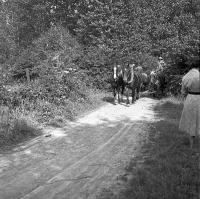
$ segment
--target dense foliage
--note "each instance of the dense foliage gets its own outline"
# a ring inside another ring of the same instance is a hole
[[[108,1],[102,0],[71,0],[73,1],[53,0],[0,0],[0,57],[1,69],[6,77],[7,83],[26,80],[26,69],[29,69],[31,80],[39,82],[40,86],[36,88],[28,86],[22,89],[26,96],[28,95],[30,99],[35,97],[41,99],[45,98],[51,101],[51,96],[61,97],[63,92],[68,98],[70,85],[75,92],[81,88],[76,89],[79,80],[87,86],[94,86],[103,89],[109,89],[109,83],[112,72],[111,69],[114,63],[124,63],[132,61],[139,65],[143,66],[145,71],[149,71],[156,67],[157,61],[156,57],[162,55],[168,64],[168,69],[169,75],[178,75],[180,80],[181,75],[186,71],[191,63],[198,57],[200,44],[199,37],[199,30],[200,4],[198,0],[166,0],[162,1],[156,0],[112,0]],[[64,71],[70,69],[79,71],[70,76],[71,80],[64,82],[60,81],[58,77]],[[23,99],[24,94],[20,95]],[[173,81],[177,78],[171,78]]]
[[[69,33],[75,35],[80,43],[85,47],[96,46],[104,51],[112,62],[111,58],[120,60],[123,58],[132,59],[136,59],[139,53],[158,54],[162,54],[174,61],[180,61],[179,58],[189,60],[198,55],[199,51],[199,13],[200,3],[196,0],[166,0],[162,1],[154,0],[150,1],[146,0],[119,0],[113,1],[95,0],[79,1],[75,0],[71,1],[65,1],[43,0],[39,1],[31,0],[8,0],[6,1],[1,1],[1,40],[3,56],[8,57],[11,49],[15,46],[20,47],[16,50],[21,50],[30,45],[54,25],[59,24],[69,30]],[[134,60],[139,62],[141,60]]]

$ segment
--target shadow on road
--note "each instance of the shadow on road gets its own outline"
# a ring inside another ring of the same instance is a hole
[[[28,143],[42,135],[42,129],[38,129],[32,128],[32,129],[30,128],[33,133],[29,133],[29,135],[27,131],[25,131],[19,136],[18,136],[16,131],[16,135],[11,139],[7,139],[9,140],[4,144],[0,146],[0,154],[6,154],[13,153],[15,149],[16,148],[21,146],[22,145],[26,145],[24,144]],[[24,136],[22,135],[27,134]]]
[[[161,120],[148,123],[148,128],[149,134],[147,142],[142,144],[142,149],[138,155],[130,160],[130,161],[124,169],[124,174],[118,177],[115,183],[112,187],[103,189],[95,199],[129,199],[136,198],[140,199],[171,198],[183,199],[184,198],[198,198],[199,175],[199,171],[198,167],[199,163],[199,150],[198,146],[190,150],[187,135],[177,130],[182,109],[182,105],[178,105],[168,102],[161,104],[157,105],[154,109],[157,115]]]
[[[114,102],[114,98],[109,96],[107,96],[101,99],[105,102],[106,102],[110,103],[114,105],[115,103]]]

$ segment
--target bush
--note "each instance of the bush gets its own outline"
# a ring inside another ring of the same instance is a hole
[[[22,141],[27,139],[38,135],[41,133],[38,127],[38,123],[35,122],[33,118],[27,110],[22,106],[19,108],[14,109],[16,110],[10,109],[9,125],[5,127],[0,129],[0,147],[8,146],[9,145],[16,144]]]

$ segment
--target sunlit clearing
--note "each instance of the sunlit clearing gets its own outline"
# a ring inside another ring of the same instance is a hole
[[[76,122],[80,125],[86,124],[91,125],[96,125],[113,122],[118,122],[123,121],[127,119],[127,121],[141,121],[139,120],[151,121],[156,119],[155,115],[152,109],[152,107],[158,102],[149,98],[141,98],[133,104],[126,106],[126,104],[119,104],[115,105],[109,104],[88,115],[80,119]]]

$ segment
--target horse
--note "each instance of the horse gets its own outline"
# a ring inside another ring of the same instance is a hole
[[[158,90],[157,89],[158,93],[158,96],[160,94],[162,96],[166,95],[165,94],[166,86],[167,82],[166,77],[164,71],[158,71],[157,74],[158,88],[157,86]]]
[[[114,66],[113,71],[114,72],[113,77],[112,88],[113,86],[114,103],[115,101],[116,103],[117,99],[119,104],[121,102],[119,101],[123,101],[124,83],[123,78],[123,69],[121,65],[116,65],[118,66]],[[121,100],[120,99],[120,92],[121,94]]]
[[[164,72],[162,71],[152,71],[150,74],[150,78],[149,89],[150,91],[154,91],[156,93],[153,95],[158,97],[161,93],[162,97],[165,93],[166,82],[166,78]]]
[[[139,99],[140,95],[141,86],[142,82],[142,78],[140,73],[135,71],[134,72],[133,65],[131,65],[129,66],[124,68],[124,72],[123,76],[124,86],[127,91],[126,94],[127,100],[127,104],[129,104],[130,103],[129,98],[129,88],[132,92],[132,103],[136,102],[134,101],[138,99]]]
[[[157,82],[158,84],[157,79],[157,75],[155,71],[151,71],[150,76],[149,88],[148,89],[149,91],[153,91],[157,90]]]
[[[142,74],[141,72],[142,82],[141,91],[146,91],[148,89],[149,79],[148,75],[147,74],[143,72]]]

